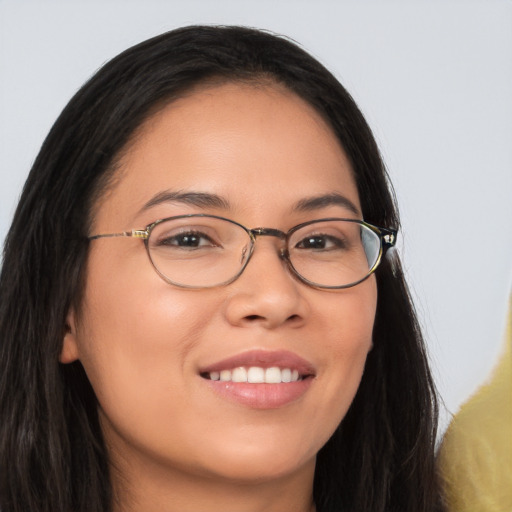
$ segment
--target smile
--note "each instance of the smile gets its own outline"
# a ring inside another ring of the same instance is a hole
[[[273,367],[266,368],[255,366],[249,367],[240,367],[218,371],[214,371],[201,375],[205,378],[215,381],[242,383],[249,383],[260,384],[265,383],[272,384],[296,382],[306,376],[300,375],[297,369]]]
[[[210,389],[220,398],[236,404],[255,409],[274,409],[284,407],[297,401],[306,394],[316,377],[316,369],[310,362],[291,352],[283,350],[276,351],[255,350],[244,352],[201,368],[199,374]]]

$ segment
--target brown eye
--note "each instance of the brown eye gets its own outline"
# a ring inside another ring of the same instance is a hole
[[[160,238],[157,244],[159,246],[166,246],[187,248],[192,249],[204,247],[215,247],[217,246],[211,238],[205,234],[197,231],[191,231],[189,232],[182,232],[178,234]]]
[[[330,250],[343,248],[346,246],[345,241],[339,238],[333,236],[327,235],[322,235],[311,235],[304,238],[299,242],[295,246],[295,248],[302,249],[325,250]]]

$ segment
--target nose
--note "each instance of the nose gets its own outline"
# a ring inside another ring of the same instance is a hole
[[[305,296],[306,286],[297,280],[289,270],[286,262],[283,258],[280,247],[282,242],[273,238],[262,237],[258,239],[250,261],[241,276],[229,286],[231,293],[226,303],[225,316],[232,325],[241,326],[258,325],[264,328],[272,329],[285,324],[292,327],[300,327],[305,321],[309,313],[309,305]]]

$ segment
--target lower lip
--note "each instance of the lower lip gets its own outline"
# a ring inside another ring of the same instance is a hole
[[[309,388],[313,380],[312,376],[295,382],[275,384],[260,383],[256,384],[250,383],[241,383],[220,381],[216,381],[205,379],[205,382],[218,394],[223,398],[256,409],[276,409],[290,404],[301,398]]]

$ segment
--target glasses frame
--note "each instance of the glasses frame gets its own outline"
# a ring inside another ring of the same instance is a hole
[[[255,248],[256,238],[260,236],[273,236],[285,241],[285,247],[280,249],[278,253],[280,258],[286,262],[288,268],[298,280],[313,288],[333,290],[350,288],[359,284],[369,278],[378,267],[385,252],[396,245],[397,229],[380,227],[368,223],[362,220],[337,217],[331,217],[316,219],[298,224],[286,232],[279,229],[260,227],[250,229],[233,220],[221,216],[206,214],[185,214],[156,220],[148,225],[143,229],[135,229],[116,233],[98,234],[87,237],[90,241],[104,238],[123,237],[130,237],[143,239],[150,262],[157,273],[167,284],[189,289],[204,289],[225,286],[237,280],[248,265]],[[211,218],[229,222],[243,229],[248,235],[251,241],[251,245],[246,257],[245,262],[235,276],[219,284],[204,286],[186,285],[174,282],[159,270],[152,259],[148,241],[154,228],[161,223],[184,218]],[[356,223],[371,230],[379,237],[380,243],[379,253],[375,263],[365,276],[356,282],[345,285],[337,286],[320,285],[305,278],[296,270],[290,258],[288,247],[289,239],[294,232],[308,225],[328,221],[342,221]]]

